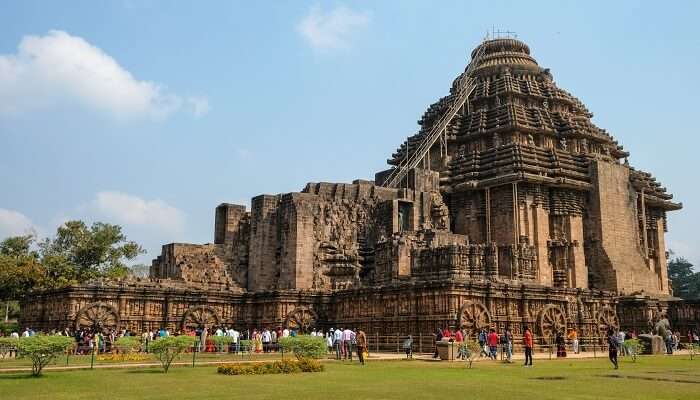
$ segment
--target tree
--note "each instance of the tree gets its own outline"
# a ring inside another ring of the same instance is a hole
[[[52,336],[36,335],[33,336],[16,339],[16,347],[18,351],[18,356],[30,358],[32,362],[32,376],[39,376],[45,366],[49,364],[57,356],[63,353],[74,344],[73,338],[64,336]]]
[[[149,346],[149,351],[157,356],[163,368],[165,373],[167,373],[172,362],[176,358],[182,353],[193,346],[195,342],[195,337],[189,336],[167,336],[156,340]]]
[[[668,262],[668,276],[671,281],[674,295],[686,299],[692,299],[700,297],[700,273],[693,271],[693,264],[683,257],[675,257]]]
[[[38,253],[30,250],[34,240],[33,236],[19,236],[7,238],[0,243],[0,300],[5,301],[5,322],[8,322],[10,307],[10,300],[16,300],[33,288],[40,286],[45,282],[45,271],[38,259]]]
[[[130,265],[128,275],[135,278],[148,278],[150,271],[150,266],[143,264],[135,264],[131,266]]]
[[[52,287],[58,287],[102,277],[111,278],[119,278],[127,276],[129,270],[124,260],[131,260],[145,252],[139,245],[132,241],[128,241],[120,226],[99,222],[93,224],[89,227],[82,221],[68,221],[57,229],[56,236],[52,239],[48,238],[39,244],[42,263],[47,271],[48,281]]]
[[[473,361],[480,355],[482,350],[482,346],[476,341],[471,340],[463,342],[460,346],[464,346],[460,350],[463,354],[465,359],[467,362],[468,368],[472,368]]]

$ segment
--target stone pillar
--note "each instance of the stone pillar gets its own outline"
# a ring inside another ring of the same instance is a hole
[[[569,233],[569,241],[571,245],[569,248],[569,267],[571,271],[570,276],[570,286],[577,288],[588,288],[588,269],[585,260],[583,244],[584,243],[583,232],[583,221],[581,216],[573,215],[568,217],[570,230]]]
[[[548,256],[548,249],[547,242],[549,239],[549,217],[546,211],[541,207],[535,207],[533,211],[534,245],[536,247],[537,255],[538,280],[540,284],[550,286],[552,285],[552,269],[549,263]]]

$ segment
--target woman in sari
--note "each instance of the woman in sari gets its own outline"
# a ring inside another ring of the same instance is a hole
[[[262,336],[261,332],[255,331],[254,332],[254,333],[255,353],[260,353],[263,351]]]

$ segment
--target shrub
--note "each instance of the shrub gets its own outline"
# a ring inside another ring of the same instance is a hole
[[[99,355],[96,358],[97,361],[109,361],[113,362],[134,361],[144,361],[149,358],[146,354],[132,353],[120,353],[118,354],[114,353],[109,354],[105,354]]]
[[[279,343],[283,350],[294,354],[298,359],[307,358],[319,359],[325,356],[327,352],[326,343],[324,337],[319,337],[304,335],[293,337],[280,338]]]
[[[211,340],[215,347],[218,352],[222,352],[226,347],[226,350],[231,343],[232,343],[233,339],[232,337],[226,336],[212,336],[207,338],[207,340]]]
[[[688,343],[683,346],[688,350],[688,351],[691,361],[699,352],[700,354],[700,345],[693,343]]]
[[[623,345],[626,351],[632,358],[633,362],[636,362],[637,356],[643,352],[644,346],[642,342],[638,339],[628,339],[623,342]]]
[[[252,341],[250,340],[239,340],[240,350],[242,352],[252,352]]]
[[[253,375],[276,374],[285,374],[307,372],[320,372],[324,370],[323,366],[318,360],[310,359],[302,359],[298,360],[283,360],[279,361],[253,364],[249,363],[222,365],[218,367],[217,372],[225,375]]]
[[[183,352],[193,346],[195,342],[195,337],[187,336],[168,336],[166,337],[160,338],[151,343],[149,350],[156,355],[162,366],[165,373],[167,373],[172,362],[176,358]]]
[[[320,361],[313,359],[303,358],[298,361],[301,372],[320,372],[324,370],[324,368]]]
[[[18,339],[9,337],[0,337],[0,359],[11,356],[9,354],[16,352],[17,348],[17,343]]]
[[[39,376],[46,365],[53,361],[55,357],[63,353],[74,344],[74,339],[70,337],[60,336],[54,336],[34,335],[36,336],[24,337],[19,339],[15,339],[19,357],[25,357],[31,359],[32,363],[32,376]]]
[[[132,336],[124,336],[119,338],[115,341],[114,345],[120,353],[128,354],[140,351],[142,346],[142,340],[140,337]]]

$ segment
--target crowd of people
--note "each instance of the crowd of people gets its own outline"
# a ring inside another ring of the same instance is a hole
[[[504,362],[513,363],[514,336],[512,330],[507,327],[499,335],[494,328],[488,329],[481,329],[475,334],[475,339],[479,346],[479,352],[478,357],[486,357],[493,360],[498,359],[498,353],[500,349]],[[631,355],[625,341],[629,339],[637,339],[638,335],[634,330],[628,331],[608,329],[605,339],[609,354],[609,358],[614,368],[618,368],[617,356],[626,356]],[[435,342],[433,358],[439,358],[438,347],[437,343],[443,341],[454,342],[458,349],[457,358],[466,359],[470,351],[466,345],[470,333],[465,328],[452,331],[447,327],[436,331],[433,335]],[[581,346],[577,330],[572,328],[566,332],[562,331],[555,332],[553,340],[553,346],[556,350],[556,358],[567,357],[567,349],[571,349],[574,354],[579,354]],[[532,358],[535,342],[533,332],[525,325],[521,339],[524,356],[524,366],[532,366]],[[669,334],[665,342],[666,353],[671,354],[679,349],[681,334],[677,331]],[[690,330],[687,335],[687,342],[700,345],[700,336],[697,331]],[[404,348],[407,358],[412,358],[413,339],[410,335],[404,343]]]
[[[111,352],[117,339],[124,336],[141,336],[146,352],[150,343],[163,337],[185,335],[197,337],[195,351],[204,352],[245,352],[268,353],[281,351],[279,340],[286,337],[294,337],[300,334],[297,330],[285,327],[238,330],[228,326],[210,328],[200,327],[175,331],[163,327],[138,333],[125,329],[119,331],[85,328],[46,332],[46,334],[67,336],[75,339],[74,354],[104,353]],[[323,338],[329,354],[334,354],[336,359],[353,361],[353,352],[363,365],[369,350],[367,335],[362,330],[339,327],[325,331],[315,329],[310,332],[310,336]],[[507,327],[499,334],[494,328],[478,330],[475,339],[478,343],[480,352],[479,357],[487,357],[496,361],[499,349],[505,362],[513,363],[514,337],[512,330]],[[618,356],[630,355],[624,341],[630,339],[635,339],[639,336],[632,330],[628,331],[608,329],[606,339],[610,360],[614,368],[618,368]],[[435,345],[434,359],[439,356],[437,343],[443,341],[454,342],[459,347],[457,358],[466,359],[469,351],[466,345],[470,332],[465,328],[453,331],[448,327],[438,330],[434,333]],[[567,348],[577,355],[580,350],[579,338],[576,329],[569,329],[566,333],[562,331],[555,332],[554,342],[557,358],[567,357]],[[534,349],[534,336],[530,328],[525,325],[522,336],[522,347],[524,351],[525,366],[532,366],[532,356]],[[668,355],[679,349],[681,338],[679,331],[669,333],[664,344]],[[413,338],[410,334],[402,344],[407,358],[412,358],[414,346]],[[38,332],[28,327],[20,332],[12,332],[9,336],[17,338],[34,336]],[[700,335],[697,330],[688,330],[686,342],[700,345]],[[231,338],[225,341],[213,340],[213,336],[223,336]],[[5,334],[0,330],[0,337]]]

